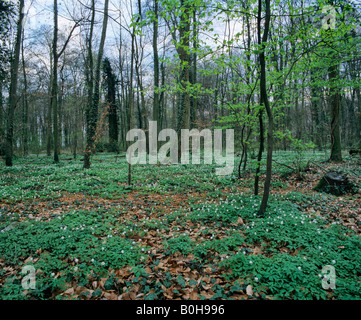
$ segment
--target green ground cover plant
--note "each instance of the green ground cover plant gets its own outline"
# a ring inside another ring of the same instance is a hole
[[[355,195],[336,196],[313,191],[313,186],[322,175],[322,171],[306,174],[304,181],[281,178],[289,168],[275,164],[275,177],[266,216],[260,218],[257,213],[261,198],[252,194],[252,173],[240,180],[233,177],[214,177],[215,166],[202,165],[196,168],[180,166],[133,166],[134,182],[131,187],[126,185],[127,163],[123,160],[115,162],[112,154],[103,154],[95,157],[92,169],[84,171],[78,161],[63,162],[59,165],[52,165],[47,157],[42,156],[16,160],[12,169],[0,165],[2,187],[0,193],[0,298],[6,299],[140,299],[360,299],[361,268],[359,198]],[[21,269],[28,264],[36,269],[36,289],[23,290]],[[322,268],[328,264],[336,269],[336,289],[326,291],[322,286],[323,275]],[[345,171],[351,176],[360,172],[350,162]],[[284,161],[293,159],[287,152],[280,152],[275,155]],[[315,151],[305,154],[306,158],[314,158]],[[320,160],[325,155],[316,153]]]

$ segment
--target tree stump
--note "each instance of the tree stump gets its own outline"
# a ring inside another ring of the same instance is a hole
[[[361,149],[351,149],[349,152],[349,153],[351,156],[356,155],[361,155]]]
[[[315,188],[316,191],[324,192],[338,196],[350,193],[354,194],[357,193],[357,188],[354,183],[352,183],[343,173],[332,171],[328,171],[323,177]]]

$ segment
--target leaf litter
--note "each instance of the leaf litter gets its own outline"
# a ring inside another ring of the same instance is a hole
[[[172,220],[168,220],[175,212],[188,208],[195,203],[206,203],[210,199],[207,192],[195,192],[159,194],[134,190],[117,199],[108,199],[101,197],[85,195],[81,193],[63,193],[61,197],[54,200],[19,201],[11,204],[3,200],[0,201],[0,209],[6,214],[18,214],[18,221],[36,220],[47,221],[75,210],[93,210],[98,208],[113,213],[117,223],[121,225],[126,225],[134,221],[140,224],[154,224],[144,232],[135,230],[126,237],[135,241],[139,247],[150,248],[146,260],[141,263],[142,272],[139,276],[137,267],[127,266],[115,269],[108,269],[108,275],[101,278],[88,279],[87,283],[74,281],[66,282],[64,290],[52,294],[52,298],[60,296],[66,299],[100,300],[136,300],[149,298],[160,299],[189,299],[193,300],[208,299],[259,299],[263,291],[254,291],[253,287],[245,281],[240,282],[241,286],[236,288],[233,281],[224,276],[229,271],[218,264],[225,256],[213,250],[213,256],[200,261],[192,252],[183,253],[179,252],[169,253],[165,245],[168,239],[173,239],[175,235],[186,234],[190,241],[199,242],[201,237],[221,240],[227,238],[232,232],[233,227],[246,225],[247,219],[238,217],[237,221],[225,227],[201,221],[195,222],[180,216]],[[361,230],[361,198],[346,195],[342,197],[325,197],[321,208],[317,201],[310,201],[303,205],[303,212],[326,218],[330,225],[336,221],[359,234]],[[321,173],[315,170],[306,175],[305,181],[300,182],[290,176],[286,181],[281,176],[275,176],[275,181],[286,183],[286,188],[277,188],[272,190],[272,194],[284,195],[295,192],[313,196],[313,190]],[[3,271],[0,283],[3,285],[7,277],[19,274],[19,268],[15,265],[7,265],[1,258],[0,265]],[[262,245],[245,244],[236,250],[247,249],[253,255],[267,254]],[[223,188],[222,192],[225,196],[230,193],[248,193],[251,187],[237,186],[230,188]],[[279,252],[296,255],[298,250],[293,251],[286,247],[280,247]],[[274,299],[264,291],[262,299]],[[39,248],[36,253],[40,256],[45,253]],[[28,263],[31,257],[24,257],[23,262]],[[39,258],[30,260],[36,262]],[[213,231],[207,233],[208,228]],[[69,264],[69,260],[63,259]]]

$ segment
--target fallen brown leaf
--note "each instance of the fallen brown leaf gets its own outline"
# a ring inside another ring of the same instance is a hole
[[[253,290],[251,285],[248,285],[246,288],[246,292],[248,296],[253,296]]]
[[[240,217],[237,219],[237,224],[243,225],[244,223],[243,219]]]
[[[117,300],[118,298],[117,294],[113,293],[110,293],[106,292],[105,291],[104,296],[107,300]]]

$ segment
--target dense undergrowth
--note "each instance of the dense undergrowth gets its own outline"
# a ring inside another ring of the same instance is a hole
[[[119,160],[109,153],[94,157],[92,169],[84,171],[80,160],[66,160],[55,166],[47,157],[18,159],[12,168],[0,167],[0,265],[0,298],[8,299],[250,299],[361,299],[361,243],[358,227],[361,223],[359,212],[359,195],[347,195],[340,199],[335,196],[314,192],[311,178],[298,182],[281,178],[290,169],[283,165],[275,166],[272,194],[266,216],[260,218],[257,213],[261,199],[252,194],[253,179],[251,174],[238,181],[235,176],[217,177],[212,166],[173,166],[141,165],[133,167],[133,187],[126,186],[127,166],[124,158]],[[33,266],[36,271],[36,289],[23,290],[21,269],[27,265]],[[334,266],[336,274],[336,289],[326,291],[322,285],[325,275],[322,271],[324,266]],[[354,165],[351,158],[342,168],[345,173],[361,176],[360,166]],[[293,153],[275,153],[276,162],[292,164]],[[351,217],[347,217],[347,222],[339,213],[341,207],[349,207]],[[305,158],[320,160],[325,155],[311,153]],[[315,180],[321,176],[315,171],[312,176]]]

